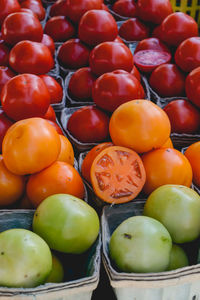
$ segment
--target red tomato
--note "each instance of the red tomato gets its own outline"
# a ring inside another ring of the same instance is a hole
[[[18,43],[11,49],[9,57],[9,63],[13,70],[14,70],[19,73],[32,73],[37,75],[42,74],[48,73],[53,67],[54,65],[54,61],[50,51],[48,47],[41,43],[26,40]]]
[[[63,45],[59,48],[58,55],[58,60],[59,62],[63,67],[73,69],[77,69],[88,65],[89,61],[89,59],[90,49],[85,46],[79,39],[71,39],[62,44]]]
[[[23,40],[29,40],[39,42],[41,42],[43,34],[43,30],[42,26],[39,21],[35,16],[28,13],[22,12],[17,12],[11,14],[6,17],[3,23],[1,31],[2,31],[2,36],[4,40],[7,44],[14,45],[19,42]]]
[[[3,111],[0,111],[0,151],[2,154],[2,145],[3,139],[8,129],[14,122],[9,119]]]
[[[67,15],[68,5],[68,1],[64,0],[57,0],[50,8],[49,14],[51,17],[56,16],[65,16]]]
[[[119,37],[119,35],[115,38],[114,42],[116,42],[123,43],[124,45],[124,41]]]
[[[157,24],[161,24],[162,21],[169,15],[173,12],[172,6],[169,0],[138,0],[137,3],[137,11],[138,17],[142,20],[147,22],[151,22]]]
[[[103,42],[108,41],[112,41],[117,37],[118,33],[118,29],[117,24],[113,16],[108,12],[104,10],[90,10],[83,15],[79,23],[78,32],[79,37],[81,41],[91,46],[94,46]]]
[[[16,12],[20,9],[20,5],[18,1],[16,0],[0,0],[0,26],[1,26],[3,22],[7,15],[9,15],[11,13]]]
[[[189,72],[196,68],[200,66],[200,59],[199,55],[200,49],[200,37],[193,37],[185,40],[179,45],[175,53],[175,61],[176,63],[183,71],[188,72]]]
[[[63,95],[63,89],[60,83],[55,79],[52,76],[48,75],[40,75],[39,77],[43,80],[47,87],[50,95],[50,104],[60,103],[62,101]]]
[[[162,36],[163,38],[162,25],[161,27],[162,23],[161,22],[161,24],[157,26],[153,29],[152,33],[152,37],[159,38],[157,39],[163,40]]]
[[[49,106],[50,102],[50,95],[46,86],[42,79],[35,75],[31,74],[22,74],[14,77],[9,80],[4,86],[2,90],[1,97],[1,102],[4,110],[7,115],[12,119],[16,121],[28,118],[35,117],[39,117],[43,116],[46,112]]]
[[[17,11],[19,12],[23,12],[28,13],[36,17],[37,17],[38,21],[39,20],[37,15],[31,10],[27,8],[21,8]]]
[[[54,41],[55,42],[62,42],[67,40],[71,38],[75,35],[75,29],[74,27],[68,19],[64,16],[55,16],[51,18],[50,18],[45,25],[44,30],[44,32],[50,36]]]
[[[135,66],[134,64],[133,68],[130,73],[135,76],[138,80],[139,81],[141,81],[141,77],[140,73],[136,67]]]
[[[120,26],[119,33],[120,37],[121,37],[127,41],[139,41],[144,39],[148,37],[149,35],[149,28],[143,23],[136,18],[132,18],[127,20]]]
[[[144,91],[142,86],[136,77],[127,72],[120,72],[116,71],[114,72],[106,73],[102,75],[98,78],[94,84],[92,92],[93,99],[97,106],[105,110],[112,112],[120,105],[131,100],[138,99],[143,99],[145,95]]]
[[[3,40],[1,41],[0,42],[0,65],[3,66],[7,66],[9,62],[9,56],[10,50],[6,45]]]
[[[63,135],[63,132],[61,128],[57,123],[58,122],[53,121],[49,119],[46,120],[56,129],[56,130],[58,134]]]
[[[69,95],[73,98],[80,100],[88,100],[92,98],[92,87],[96,79],[96,78],[89,67],[84,67],[86,68],[81,68],[76,71],[72,76],[69,81],[68,89]]]
[[[185,76],[179,69],[175,64],[163,64],[159,66],[151,73],[149,80],[150,87],[151,86],[159,96],[165,97],[182,96],[184,95],[185,87]]]
[[[197,23],[192,17],[185,13],[181,12],[175,12],[164,19],[161,26],[162,34],[162,39],[167,45],[178,46],[181,42],[190,37],[198,36],[198,25]]]
[[[52,55],[53,56],[54,56],[55,50],[55,45],[53,40],[49,35],[45,34],[43,34],[43,37],[41,43],[47,46],[49,49]]]
[[[189,100],[194,104],[199,107],[200,107],[200,88],[199,90],[200,82],[200,67],[198,67],[190,72],[186,78],[185,87],[186,95]]]
[[[39,20],[42,21],[45,17],[45,10],[41,3],[41,2],[34,0],[26,0],[22,2],[21,5],[22,8],[27,8],[31,10],[37,15]]]
[[[125,44],[113,42],[104,42],[94,47],[90,54],[89,63],[91,69],[94,74],[98,75],[102,75],[103,73],[110,72],[120,69],[130,72],[132,70],[133,66],[133,56],[130,50]]]
[[[148,38],[147,38],[140,41],[137,45],[134,52],[135,53],[142,50],[154,50],[165,51],[170,53],[170,51],[168,47],[158,38],[152,37]]]
[[[182,99],[178,99],[173,101],[172,101],[164,107],[164,110],[167,114],[169,118],[171,125],[171,132],[180,133],[187,133],[192,134],[197,133],[198,130],[200,126],[200,113],[189,101]]]
[[[81,108],[80,108],[73,113],[70,117],[68,121],[67,128],[71,135],[79,141],[85,143],[90,143],[99,142],[103,141],[107,139],[109,135],[109,117],[103,112],[99,109],[94,106],[85,106]]]
[[[10,79],[15,76],[15,72],[14,74],[8,67],[0,66],[0,95],[2,90],[2,89],[6,82]]]
[[[109,13],[109,9],[103,2],[102,4],[102,9],[108,11]]]
[[[50,104],[49,107],[46,113],[43,117],[43,118],[51,121],[56,122],[56,115],[54,110],[52,106]]]
[[[169,52],[154,50],[140,50],[142,51],[138,51],[134,56],[134,61],[137,68],[142,72],[149,73],[151,72],[160,65],[166,63],[168,63],[171,59],[171,55]]]
[[[115,13],[116,13],[121,16],[128,17],[135,17],[137,15],[136,4],[134,0],[118,0],[113,4],[112,9]]]

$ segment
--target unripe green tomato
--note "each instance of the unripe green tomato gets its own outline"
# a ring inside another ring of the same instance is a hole
[[[62,264],[59,258],[52,254],[52,269],[50,273],[45,282],[46,283],[59,283],[63,281],[64,277],[64,269]]]
[[[188,258],[185,252],[180,246],[174,244],[173,243],[172,248],[170,255],[170,261],[168,266],[167,271],[171,270],[175,270],[175,269],[184,267],[189,265],[189,263]]]

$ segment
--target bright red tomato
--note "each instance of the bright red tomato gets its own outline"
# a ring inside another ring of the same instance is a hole
[[[73,69],[77,69],[88,65],[89,61],[89,59],[90,49],[83,44],[80,40],[81,39],[71,39],[62,44],[63,45],[59,48],[58,55],[58,60],[61,65],[66,68]]]
[[[59,124],[58,126],[58,123],[49,119],[46,120],[56,129],[56,130],[58,134],[63,135],[63,132],[60,126]]]
[[[19,42],[23,40],[29,40],[39,42],[41,42],[43,34],[43,29],[41,24],[38,19],[38,18],[31,14],[23,12],[17,12],[11,14],[6,17],[2,25],[1,32],[2,30],[2,36],[4,40],[7,44],[14,45]]]
[[[3,22],[7,15],[9,15],[11,13],[16,12],[20,9],[20,5],[18,1],[16,0],[0,0],[0,26],[1,26]]]
[[[185,87],[186,95],[189,100],[194,104],[199,107],[200,107],[200,71],[200,67],[198,67],[190,72],[186,78]]]
[[[3,66],[7,66],[9,63],[9,56],[10,50],[6,45],[3,40],[1,41],[0,42],[0,65]]]
[[[100,76],[96,81],[93,86],[92,95],[93,99],[97,106],[105,110],[112,112],[120,105],[131,100],[138,99],[143,99],[145,95],[144,91],[142,86],[136,77],[127,72],[113,71],[115,72],[106,73]]]
[[[141,76],[139,71],[134,64],[133,68],[130,73],[135,76],[138,80],[139,81],[141,81]]]
[[[160,96],[165,97],[182,96],[184,95],[185,87],[185,76],[183,72],[181,72],[179,68],[174,64],[163,64],[159,66],[151,73],[149,80],[150,85],[155,91]]]
[[[115,70],[121,69],[126,71],[129,72],[132,70],[133,66],[133,56],[130,50],[126,45],[122,43],[110,42],[104,42],[94,47],[90,54],[89,63],[91,69],[93,73],[97,75],[101,75],[107,72],[111,72]]]
[[[41,43],[47,46],[49,49],[52,55],[53,56],[54,56],[55,50],[55,45],[53,40],[49,35],[45,34],[43,34],[43,37]]]
[[[50,104],[49,107],[46,113],[43,117],[43,118],[51,121],[56,122],[56,114],[52,106]]]
[[[6,82],[10,79],[16,75],[16,74],[11,71],[8,67],[0,66],[0,95],[2,90],[2,89]]]
[[[157,24],[161,24],[162,21],[169,15],[173,12],[172,6],[169,0],[138,0],[137,3],[137,14],[140,19],[147,22],[151,22]]]
[[[135,53],[142,50],[154,50],[165,51],[170,53],[170,51],[168,47],[158,38],[152,37],[148,38],[147,38],[140,41],[139,42],[136,47],[134,53]]]
[[[180,133],[186,133],[193,134],[197,133],[197,132],[200,127],[200,113],[198,109],[194,106],[187,100],[182,99],[179,99],[172,101],[165,106],[164,109],[168,116],[171,124],[171,132]]]
[[[31,74],[22,74],[14,77],[9,80],[4,86],[2,90],[1,97],[1,101],[3,109],[8,116],[12,119],[16,121],[28,118],[35,117],[42,117],[46,113],[48,108],[50,104],[50,95],[48,90],[45,84],[42,79],[35,75]]]
[[[79,23],[78,32],[79,37],[81,41],[91,46],[94,46],[103,42],[108,41],[112,41],[117,37],[118,33],[118,29],[117,24],[113,16],[108,12],[104,10],[88,10],[82,17]]]
[[[10,120],[2,110],[0,112],[0,153],[2,153],[2,145],[3,139],[8,129],[14,122]]]
[[[128,17],[135,17],[137,15],[136,4],[134,0],[117,0],[112,6],[112,10],[116,13],[121,16]]]
[[[67,15],[68,5],[68,1],[64,0],[57,0],[50,8],[49,14],[51,17],[56,16],[65,16]]]
[[[162,23],[161,22],[161,24],[157,26],[153,29],[152,33],[152,37],[159,38],[157,39],[164,40],[163,38],[162,25],[161,27]]]
[[[22,2],[21,5],[22,8],[27,8],[31,10],[37,15],[39,20],[42,21],[45,17],[45,10],[41,2],[40,2],[36,0],[26,0]]]
[[[56,79],[49,75],[45,75],[47,74],[43,75],[38,76],[43,80],[47,87],[50,95],[50,104],[60,103],[62,101],[63,95],[63,89],[61,85]]]
[[[67,128],[67,129],[71,134],[71,135],[79,141],[85,143],[101,142],[107,139],[109,135],[109,117],[103,112],[99,109],[94,106],[84,106],[84,107],[77,109],[70,117],[68,121]]]
[[[161,26],[162,35],[162,39],[167,45],[174,46],[178,46],[181,42],[190,37],[198,36],[198,25],[197,23],[192,17],[185,13],[181,12],[175,12],[164,19]]]
[[[44,32],[50,36],[54,41],[55,42],[62,42],[66,41],[71,38],[75,35],[75,29],[74,27],[68,19],[64,16],[55,16],[51,18],[50,18],[45,25],[44,30]]]
[[[53,67],[54,65],[54,61],[50,51],[48,47],[41,43],[26,40],[18,43],[11,49],[9,57],[9,63],[13,70],[14,70],[19,73],[32,73],[37,75],[42,74],[48,73]]]
[[[132,18],[127,20],[120,26],[119,33],[120,37],[121,37],[127,41],[140,41],[147,38],[149,35],[149,28],[143,23],[136,18]]]

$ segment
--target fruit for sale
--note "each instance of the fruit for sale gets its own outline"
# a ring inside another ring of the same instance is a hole
[[[60,83],[53,77],[49,75],[46,74],[38,76],[44,81],[44,82],[48,89],[50,96],[50,104],[54,104],[59,103],[62,101],[63,97],[63,89]]]
[[[170,255],[170,261],[168,266],[167,271],[169,271],[184,267],[189,265],[188,257],[187,256],[186,252],[179,246],[173,243]]]
[[[56,122],[56,115],[54,110],[52,106],[50,104],[49,107],[47,111],[43,117],[42,118],[55,122]]]
[[[135,76],[138,80],[139,81],[141,82],[141,77],[140,73],[136,67],[134,66],[136,65],[134,65],[130,73],[131,74]]]
[[[5,66],[0,66],[0,95],[1,93],[1,92],[3,88],[3,87],[7,81],[16,75],[9,67]]]
[[[50,36],[54,41],[55,42],[64,42],[71,38],[75,35],[75,29],[74,27],[68,19],[64,16],[54,16],[47,21],[44,27],[44,32]]]
[[[135,53],[142,50],[156,50],[168,52],[170,53],[170,51],[168,47],[158,38],[154,37],[150,37],[145,39],[144,39],[138,42],[138,43],[135,49],[134,53]]]
[[[61,148],[60,153],[57,159],[58,161],[62,161],[71,164],[73,167],[74,163],[74,152],[73,147],[71,143],[68,139],[68,138],[63,135],[59,135],[61,142]]]
[[[3,110],[1,110],[0,113],[0,153],[2,153],[2,145],[3,139],[8,129],[14,122],[7,117]]]
[[[41,2],[40,2],[36,0],[25,0],[21,3],[21,7],[23,8],[27,8],[33,11],[37,16],[40,21],[44,20],[45,16],[45,10]]]
[[[117,0],[112,6],[112,10],[117,14],[121,16],[128,17],[135,17],[137,14],[136,8],[136,4],[134,0]]]
[[[62,264],[60,259],[53,254],[52,255],[52,268],[50,273],[45,281],[45,283],[49,282],[54,283],[58,283],[63,282],[64,276],[64,268]]]
[[[193,143],[186,149],[185,153],[184,153],[187,158],[189,161],[191,165],[193,173],[193,182],[198,186],[200,186],[200,143],[199,141],[194,143]]]
[[[148,38],[149,34],[149,28],[137,18],[131,18],[123,22],[119,29],[119,36],[125,40],[128,41],[140,41],[144,39]]]
[[[9,56],[10,50],[4,42],[3,40],[1,41],[0,42],[0,65],[3,66],[7,66],[9,63]]]
[[[200,107],[200,93],[199,89],[200,77],[200,67],[193,69],[188,75],[187,75],[185,83],[185,89],[187,98],[195,105],[198,107]]]
[[[7,16],[12,13],[16,12],[20,9],[20,5],[18,1],[16,0],[0,0],[0,8],[1,6],[0,15],[0,26],[1,26],[3,22],[6,17]]]
[[[43,34],[43,37],[41,43],[47,46],[49,49],[52,55],[53,57],[55,53],[55,45],[53,40],[49,35],[45,34]]]

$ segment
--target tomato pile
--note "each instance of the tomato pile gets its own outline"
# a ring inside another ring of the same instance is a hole
[[[120,0],[107,2],[102,0],[59,0],[51,2],[39,0],[0,0],[0,100],[1,104],[0,117],[0,208],[40,208],[47,198],[59,194],[67,194],[87,201],[98,210],[105,204],[119,204],[146,198],[165,185],[176,185],[198,190],[200,186],[200,97],[199,93],[200,75],[200,40],[197,22],[188,14],[181,12],[173,12],[172,6],[169,0]],[[86,199],[86,190],[90,196]]]

